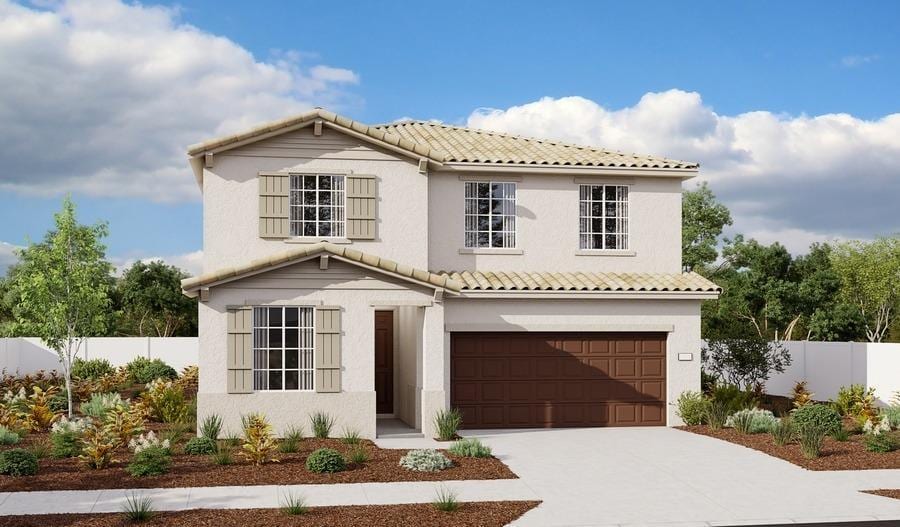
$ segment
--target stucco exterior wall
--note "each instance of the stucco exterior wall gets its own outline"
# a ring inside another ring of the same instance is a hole
[[[355,428],[365,437],[374,437],[376,420],[374,381],[374,312],[377,306],[400,302],[426,302],[431,299],[431,290],[361,269],[332,259],[327,271],[320,270],[317,258],[212,288],[209,301],[199,303],[200,371],[198,405],[198,422],[211,413],[222,415],[226,430],[238,431],[241,415],[251,412],[264,412],[279,433],[293,424],[302,424],[309,430],[308,415],[319,410],[327,412],[336,418],[335,434],[345,427]],[[248,394],[226,394],[227,324],[227,307],[233,305],[337,305],[342,307],[341,365],[342,387],[341,393],[285,392],[264,392]]]
[[[517,247],[523,254],[458,254],[464,246],[464,183],[457,172],[432,171],[429,175],[429,241],[429,269],[459,270],[550,271],[631,272],[681,273],[681,180],[675,179],[640,177],[620,177],[589,178],[590,182],[629,185],[629,249],[634,256],[604,255],[578,255],[579,184],[572,175],[522,175],[517,184]],[[484,180],[490,180],[490,176],[482,174]]]
[[[672,427],[682,424],[675,411],[674,401],[684,390],[700,390],[700,300],[542,300],[454,299],[445,301],[446,360],[449,361],[449,335],[451,331],[612,331],[658,331],[664,327],[668,330],[667,347],[667,424]],[[691,361],[678,361],[678,353],[691,353]],[[449,366],[446,373],[449,380]]]
[[[377,176],[378,189],[376,236],[375,240],[353,240],[354,248],[423,269],[427,269],[427,176],[420,174],[415,161],[374,147],[367,143],[326,128],[320,137],[313,136],[312,126],[215,155],[214,167],[205,169],[203,178],[204,272],[245,263],[263,256],[284,251],[294,246],[279,239],[263,239],[259,237],[258,216],[258,172],[294,169],[301,171],[346,171]]]

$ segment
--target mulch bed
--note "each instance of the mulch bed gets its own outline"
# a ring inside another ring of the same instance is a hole
[[[723,440],[757,450],[810,470],[822,471],[841,470],[900,469],[900,450],[888,453],[869,452],[865,450],[863,434],[851,435],[848,441],[837,441],[828,436],[824,440],[820,458],[808,459],[804,457],[798,444],[794,443],[779,447],[775,445],[771,434],[742,434],[731,428],[715,430],[703,425],[678,427],[683,430]]]
[[[165,475],[136,478],[124,471],[133,455],[126,449],[120,450],[113,463],[107,468],[98,470],[90,469],[76,459],[55,459],[48,457],[40,460],[38,473],[34,476],[13,477],[0,475],[0,491],[77,490],[130,488],[197,487],[241,485],[265,485],[460,480],[514,479],[518,477],[497,458],[467,458],[445,453],[454,463],[453,467],[437,472],[416,472],[398,466],[399,460],[408,450],[382,449],[369,440],[361,440],[359,445],[368,452],[369,460],[359,465],[349,463],[346,471],[333,474],[314,474],[305,469],[305,459],[315,449],[328,447],[345,454],[354,447],[336,439],[320,439],[304,438],[300,443],[298,453],[290,454],[276,453],[279,462],[255,466],[242,458],[239,447],[232,449],[234,463],[230,465],[216,465],[206,456],[173,455],[171,471]],[[47,434],[29,434],[18,447],[47,439]]]
[[[863,492],[876,495],[892,498],[900,500],[900,489],[878,489],[874,490],[861,491]]]
[[[157,513],[149,520],[138,525],[149,527],[172,526],[210,526],[239,525],[243,527],[299,526],[310,527],[390,527],[400,525],[414,525],[418,527],[454,526],[469,527],[497,527],[508,524],[539,504],[539,502],[473,502],[463,504],[453,513],[439,511],[429,504],[361,506],[329,507],[313,507],[301,516],[288,516],[276,509],[217,510],[205,509]],[[116,527],[133,524],[127,522],[122,514],[57,514],[50,515],[14,516],[0,517],[0,527]]]

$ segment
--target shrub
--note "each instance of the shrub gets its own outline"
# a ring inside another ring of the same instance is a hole
[[[113,457],[115,450],[119,445],[118,438],[109,432],[105,427],[93,425],[86,428],[83,434],[82,443],[82,452],[78,458],[89,467],[95,469],[101,469],[106,467],[113,461]]]
[[[122,399],[119,393],[104,393],[100,394],[93,394],[89,401],[81,404],[81,412],[85,415],[99,419],[103,418],[109,410],[119,405],[127,406],[129,402]]]
[[[837,412],[842,416],[859,417],[860,413],[866,410],[866,407],[874,403],[874,388],[867,390],[865,386],[860,384],[853,384],[848,387],[844,386],[840,387],[836,398],[832,401],[832,405]]]
[[[458,429],[462,421],[462,415],[458,409],[452,408],[448,410],[442,409],[437,412],[434,418],[434,423],[438,433],[438,439],[442,441],[448,441],[456,439]]]
[[[757,406],[758,402],[752,392],[741,390],[738,386],[726,384],[720,384],[715,386],[711,393],[710,398],[712,402],[720,402],[724,404],[728,415],[732,414],[740,410],[753,408]]]
[[[292,426],[285,431],[282,441],[279,443],[279,450],[283,453],[296,453],[299,449],[299,445],[302,438],[302,427]]]
[[[146,521],[152,518],[154,511],[151,498],[146,496],[140,496],[132,494],[126,498],[126,502],[123,506],[122,511],[128,521],[133,523]]]
[[[765,433],[769,432],[778,420],[771,411],[756,408],[741,410],[728,417],[725,424],[726,427],[733,427],[738,431],[745,434],[750,433],[750,434]]]
[[[60,416],[50,408],[50,400],[59,392],[59,388],[54,386],[49,387],[45,390],[37,386],[32,386],[32,394],[28,396],[24,403],[26,408],[24,426],[29,430],[46,430]]]
[[[114,373],[114,369],[108,361],[104,359],[97,359],[85,360],[77,357],[72,364],[71,374],[74,379],[96,379]]]
[[[172,423],[187,421],[189,410],[183,388],[171,381],[158,379],[153,381],[148,385],[146,390],[141,396],[142,400],[146,402],[154,419],[161,422]]]
[[[357,445],[349,451],[348,456],[350,461],[356,464],[361,464],[366,462],[370,459],[368,453],[361,445]]]
[[[221,465],[229,465],[233,463],[233,458],[231,452],[227,448],[221,447],[211,456],[211,460],[214,464]]]
[[[799,408],[811,403],[813,395],[807,388],[807,381],[798,381],[794,386],[792,392],[792,399],[794,408]]]
[[[835,440],[840,442],[849,441],[850,433],[842,426],[837,430],[831,433],[831,437]]]
[[[709,428],[715,430],[720,429],[724,426],[728,416],[728,405],[722,401],[716,400],[712,400],[706,410],[706,421],[708,424]]]
[[[357,430],[353,429],[349,429],[345,428],[341,439],[343,443],[350,445],[355,445],[359,444],[360,440],[360,434]]]
[[[277,444],[273,435],[271,426],[262,414],[252,414],[243,418],[242,419],[244,438],[242,446],[242,452],[245,457],[256,465],[260,465],[268,461],[278,462],[272,456],[277,448]]]
[[[139,450],[136,450],[131,463],[128,465],[127,470],[132,476],[137,477],[152,476],[164,474],[169,471],[171,464],[171,454],[169,449],[158,445],[144,447]]]
[[[207,455],[214,454],[217,449],[217,442],[207,437],[199,436],[201,437],[195,437],[189,440],[184,446],[183,450],[185,454],[192,455]]]
[[[343,471],[346,467],[345,461],[341,454],[335,450],[328,448],[321,448],[312,452],[308,457],[306,461],[306,466],[309,471],[316,473],[334,473]]]
[[[204,418],[200,426],[200,436],[216,441],[218,440],[222,429],[222,418],[216,414],[211,414]]]
[[[334,424],[334,419],[328,414],[324,412],[316,412],[310,416],[311,423],[313,434],[315,438],[323,439],[329,437]]]
[[[900,405],[893,405],[882,409],[882,414],[887,417],[890,424],[892,428],[896,429],[900,429]]]
[[[290,516],[295,516],[305,514],[308,510],[305,500],[302,496],[298,494],[296,495],[290,492],[285,495],[279,500],[279,504],[281,512]]]
[[[146,384],[158,379],[171,380],[176,379],[178,375],[176,371],[170,366],[161,360],[157,359],[150,360],[142,357],[137,357],[126,366],[126,370],[134,382]]]
[[[34,442],[27,448],[37,459],[41,459],[45,458],[49,456],[51,452],[51,445],[47,439],[43,439]]]
[[[107,411],[103,420],[104,426],[110,434],[117,438],[119,444],[124,445],[135,435],[143,432],[147,410],[143,403],[137,403],[133,405],[126,404],[118,404]]]
[[[170,440],[166,439],[160,440],[152,430],[146,434],[142,434],[136,438],[131,439],[128,444],[128,448],[136,454],[146,449],[153,448],[159,448],[169,451],[171,446]]]
[[[432,505],[438,510],[444,512],[454,512],[459,509],[460,505],[457,498],[456,493],[444,487],[441,487],[437,492],[435,499],[432,501]]]
[[[229,433],[223,440],[223,441],[227,447],[232,448],[239,446],[241,444],[242,440],[240,436],[234,433]]]
[[[14,432],[10,430],[4,426],[0,426],[0,445],[10,445],[17,444],[21,439],[18,433]]]
[[[188,423],[180,422],[172,423],[169,428],[163,432],[162,437],[170,442],[171,445],[175,445],[181,442],[186,435],[195,427]]]
[[[796,433],[795,425],[790,417],[785,417],[776,421],[772,426],[770,430],[774,441],[777,446],[783,446],[789,443],[793,440]]]
[[[864,442],[867,451],[879,453],[888,453],[898,449],[898,442],[896,438],[889,433],[879,433],[881,434],[867,433]]]
[[[707,408],[709,402],[701,393],[689,390],[681,393],[676,401],[677,409],[676,413],[683,421],[686,425],[691,426],[703,424],[705,420]]]
[[[491,448],[483,444],[477,438],[467,438],[455,442],[448,450],[455,455],[466,457],[482,458],[491,457],[492,453]]]
[[[803,434],[803,429],[812,427],[821,429],[825,435],[834,434],[842,425],[842,421],[839,413],[829,406],[821,404],[810,404],[797,409],[791,412],[793,420],[799,432]]]
[[[415,450],[411,450],[401,458],[399,465],[410,470],[424,472],[435,472],[451,467],[452,463],[445,455],[438,451],[433,449],[419,449]]]
[[[51,446],[51,453],[54,458],[67,458],[79,456],[82,452],[82,443],[80,433],[69,431],[62,431],[58,432],[51,432],[50,436]]]
[[[760,338],[749,339],[720,339],[707,341],[702,350],[703,365],[706,370],[728,383],[748,390],[756,386],[763,386],[773,372],[782,373],[791,363],[791,355],[783,345]]]
[[[801,451],[806,458],[815,458],[819,457],[823,441],[828,431],[823,425],[816,423],[809,423],[804,426],[798,428]]]
[[[38,461],[35,455],[27,450],[19,448],[16,448],[0,452],[0,474],[15,476],[28,476],[36,474],[38,469]]]

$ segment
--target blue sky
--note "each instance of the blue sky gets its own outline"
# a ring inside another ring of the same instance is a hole
[[[788,2],[293,2],[227,3],[209,1],[121,4],[112,0],[64,2],[51,8],[0,1],[0,31],[13,22],[20,32],[0,41],[0,133],[15,138],[0,149],[0,268],[11,260],[9,248],[43,236],[64,192],[72,192],[84,221],[109,221],[108,253],[118,265],[137,258],[162,257],[185,267],[196,266],[202,243],[200,197],[182,153],[188,144],[263,120],[280,117],[322,104],[361,121],[375,123],[411,116],[701,161],[705,177],[735,213],[734,231],[785,244],[797,253],[812,241],[883,235],[900,231],[893,204],[900,192],[900,116],[900,65],[900,2]],[[848,189],[847,181],[866,181],[864,188]]]

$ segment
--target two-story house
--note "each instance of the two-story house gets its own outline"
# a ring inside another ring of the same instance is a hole
[[[219,414],[235,432],[244,413],[263,412],[280,432],[317,411],[328,412],[343,427],[374,438],[379,417],[395,417],[428,436],[434,434],[433,416],[439,409],[459,408],[467,428],[665,425],[680,424],[671,403],[681,391],[700,388],[700,303],[719,294],[718,286],[681,268],[681,183],[697,174],[697,164],[424,122],[404,122],[372,127],[318,108],[307,113],[192,146],[189,161],[203,194],[204,233],[203,274],[183,281],[184,293],[199,297],[200,374],[198,415]]]

